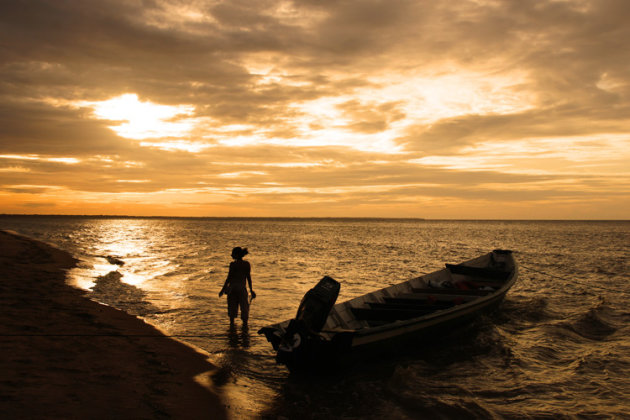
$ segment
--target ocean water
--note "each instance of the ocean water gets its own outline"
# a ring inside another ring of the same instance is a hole
[[[366,418],[370,419],[499,418],[630,418],[630,222],[530,221],[438,221],[378,219],[164,219],[0,216],[0,229],[8,229],[54,244],[81,259],[80,265],[70,273],[70,282],[88,291],[91,298],[139,316],[168,333],[208,351],[220,369],[216,379],[229,399],[230,410],[235,418]],[[293,317],[302,296],[325,274],[342,282],[340,301],[441,268],[445,262],[457,263],[497,248],[513,249],[520,266],[520,277],[498,310],[467,327],[389,357],[362,362],[332,374],[317,376],[294,376],[274,361],[274,351],[263,336],[255,334],[260,327]],[[225,298],[218,298],[234,246],[249,247],[254,289],[258,296],[253,302],[249,329],[229,328]]]

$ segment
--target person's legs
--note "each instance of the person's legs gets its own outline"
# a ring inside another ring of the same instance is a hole
[[[249,312],[249,307],[248,296],[247,291],[244,291],[239,300],[239,304],[241,312],[241,318],[245,326],[248,322]]]
[[[227,296],[228,310],[228,315],[230,319],[230,324],[233,324],[235,319],[238,314],[239,298],[239,294],[234,292],[232,292]]]

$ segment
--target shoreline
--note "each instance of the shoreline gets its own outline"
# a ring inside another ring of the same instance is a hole
[[[227,419],[227,412],[221,396],[212,383],[211,375],[218,368],[209,362],[207,355],[187,344],[166,336],[162,332],[137,318],[117,309],[87,299],[84,292],[66,283],[66,272],[78,262],[68,253],[36,240],[8,231],[0,231],[0,373],[0,411],[8,418],[160,418]]]

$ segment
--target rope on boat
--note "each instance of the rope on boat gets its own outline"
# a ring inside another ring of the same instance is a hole
[[[555,275],[542,271],[529,267],[519,263],[519,267],[547,276],[569,282],[577,283],[583,286],[588,288],[592,288],[620,293],[626,294],[630,294],[630,291],[615,288],[607,287],[596,284],[588,284],[577,279],[568,279],[570,278]]]

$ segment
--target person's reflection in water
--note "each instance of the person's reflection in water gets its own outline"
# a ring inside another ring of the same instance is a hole
[[[246,325],[242,326],[240,330],[234,324],[230,325],[226,335],[228,348],[225,350],[223,356],[219,362],[219,368],[213,376],[216,385],[222,386],[229,382],[236,383],[239,372],[246,371],[249,363],[249,351],[247,350],[250,346],[250,339],[249,330]]]
[[[231,324],[229,328],[228,335],[228,343],[229,347],[234,348],[241,348],[246,349],[250,347],[250,340],[249,329],[247,325],[242,325],[240,334],[235,324]]]
[[[241,344],[243,348],[249,348],[250,346],[250,340],[249,329],[247,325],[243,325],[242,327],[241,336]]]

